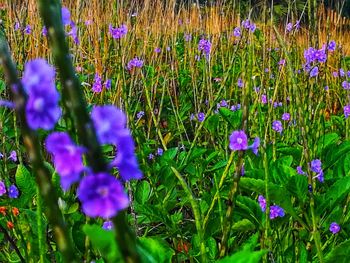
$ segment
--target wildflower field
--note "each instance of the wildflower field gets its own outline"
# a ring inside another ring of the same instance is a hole
[[[234,263],[283,262],[350,262],[350,114],[350,1],[286,0],[245,1],[233,0],[222,1],[100,0],[0,0],[0,262],[124,262],[128,263],[203,262]]]

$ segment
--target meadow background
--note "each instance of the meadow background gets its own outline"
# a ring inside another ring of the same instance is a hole
[[[174,1],[147,0],[141,1],[78,0],[61,2],[70,12],[70,22],[65,28],[71,60],[87,103],[86,110],[90,112],[94,105],[112,104],[126,112],[128,126],[135,141],[135,153],[144,178],[123,183],[131,203],[125,211],[126,221],[124,230],[129,229],[137,239],[137,252],[143,262],[347,262],[350,255],[349,225],[350,219],[350,124],[350,1],[321,1],[311,0],[279,1]],[[46,211],[51,211],[49,197],[41,195],[35,180],[36,173],[25,145],[23,131],[13,109],[2,106],[0,110],[0,180],[4,185],[0,199],[0,262],[62,262],[68,260],[54,235],[54,228]],[[58,199],[56,203],[63,217],[76,262],[138,262],[125,258],[124,247],[130,245],[118,237],[124,225],[113,228],[114,219],[91,218],[83,214],[74,184],[68,191],[62,191],[58,174],[49,151],[43,150],[43,157],[52,175],[52,184]],[[55,60],[37,5],[37,1],[4,0],[0,4],[1,31],[8,44],[20,77],[30,59],[43,58],[53,65]],[[68,131],[78,143],[81,135],[76,130],[71,112],[65,109],[55,131]],[[1,104],[12,99],[6,79],[6,70],[0,67],[0,88]],[[112,161],[119,147],[105,145],[101,147],[105,160]],[[40,130],[37,136],[42,143],[49,133]],[[62,80],[57,75],[56,84],[59,91],[64,91]],[[119,170],[113,169],[111,173],[120,179]]]

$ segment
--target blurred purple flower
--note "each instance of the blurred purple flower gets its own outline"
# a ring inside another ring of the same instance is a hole
[[[104,85],[107,90],[111,88],[112,83],[111,79],[107,79],[104,83]]]
[[[11,185],[8,190],[8,194],[10,198],[18,198],[19,194],[18,188],[14,185]]]
[[[127,119],[125,114],[121,110],[116,107],[112,105],[105,105],[103,106],[94,106],[91,113],[91,118],[94,124],[99,142],[102,144],[115,144],[117,143],[120,132],[124,130],[126,126]]]
[[[64,132],[53,132],[46,138],[45,143],[47,151],[53,156],[53,161],[55,168],[57,172],[60,177],[61,186],[64,191],[68,190],[73,183],[78,182],[80,178],[80,174],[84,171],[84,166],[82,156],[84,152],[83,148],[78,146],[73,142],[68,133]]]
[[[127,67],[127,69],[130,71],[135,68],[141,68],[143,66],[144,62],[144,61],[136,57],[132,59],[128,62]]]
[[[240,27],[236,27],[235,29],[234,27],[233,35],[236,37],[240,37],[241,35],[241,31]]]
[[[123,37],[127,34],[128,30],[126,25],[124,24],[118,28],[113,28],[111,24],[109,26],[109,32],[112,36],[115,39],[119,39]]]
[[[333,234],[337,234],[341,229],[339,225],[335,222],[332,222],[330,225],[329,229],[331,233],[332,232]]]
[[[303,171],[301,166],[297,166],[296,171],[297,169],[297,173],[301,175],[305,175],[306,173]]]
[[[328,50],[331,51],[335,51],[336,47],[336,42],[333,40],[331,40],[328,45]]]
[[[185,33],[184,36],[184,38],[186,42],[190,42],[192,39],[192,35],[190,34]]]
[[[258,155],[258,149],[260,145],[260,138],[258,137],[257,136],[254,140],[253,144],[248,147],[248,149],[251,149],[255,155]]]
[[[282,120],[287,121],[289,121],[291,116],[290,117],[290,113],[283,113],[282,118]]]
[[[272,124],[272,129],[277,132],[282,133],[283,129],[283,127],[281,121],[277,120],[274,120]]]
[[[163,154],[163,149],[162,148],[158,148],[156,153],[158,156],[162,156]]]
[[[77,190],[77,195],[82,205],[82,209],[85,214],[90,217],[101,217],[107,219],[115,216],[119,211],[123,210],[128,207],[129,203],[128,197],[124,190],[122,185],[116,178],[109,174],[100,172],[102,173],[92,174],[84,177],[81,181],[79,186]]]
[[[350,115],[350,104],[347,105],[343,107],[345,108],[343,109],[344,111],[345,118],[348,118]]]
[[[158,47],[154,49],[155,54],[156,53],[160,53],[161,52],[161,48]]]
[[[205,56],[208,60],[209,59],[211,51],[211,49],[212,45],[210,41],[206,39],[201,39],[199,42],[198,46],[198,50],[202,52]]]
[[[274,206],[270,206],[270,219],[274,219],[278,217],[283,217],[285,214],[284,209],[276,205],[272,205]]]
[[[17,22],[15,22],[14,29],[16,31],[18,31],[20,28],[20,24],[17,20]]]
[[[244,84],[243,80],[240,78],[238,78],[237,85],[239,88],[243,88]]]
[[[141,112],[138,112],[136,116],[138,118],[136,119],[140,119],[145,115],[144,111],[139,111]]]
[[[260,195],[258,197],[258,201],[259,205],[261,208],[264,213],[266,209],[266,198],[265,200],[264,196]]]
[[[288,23],[286,26],[286,31],[288,32],[292,31],[293,27],[293,24],[292,23]]]
[[[16,150],[15,152],[14,150],[10,152],[10,156],[7,158],[14,162],[17,162],[17,155]]]
[[[94,82],[92,86],[92,91],[96,93],[98,93],[102,92],[102,80],[101,76],[97,73],[95,73]]]
[[[267,104],[267,95],[263,94],[261,96],[261,100],[262,104]]]
[[[243,130],[235,130],[237,131],[233,131],[229,138],[229,148],[234,151],[243,150],[247,150],[248,148],[248,143],[247,136]]]
[[[46,26],[43,26],[42,31],[42,35],[46,37],[48,32]]]
[[[28,35],[31,34],[32,30],[30,25],[27,25],[24,30],[24,33]]]
[[[348,90],[350,90],[350,82],[344,81],[343,80],[342,85],[343,89]]]
[[[205,118],[205,114],[203,112],[199,112],[197,115],[197,118],[199,122],[203,122]]]
[[[310,72],[310,78],[313,77],[319,76],[318,75],[319,71],[317,66],[315,66],[315,68],[314,66]]]

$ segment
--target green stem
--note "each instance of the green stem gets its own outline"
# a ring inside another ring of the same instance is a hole
[[[37,214],[38,236],[39,254],[40,259],[39,261],[40,263],[44,263],[44,257],[46,254],[45,248],[43,240],[44,240],[44,233],[42,225],[42,201],[41,197],[38,186],[37,189]]]

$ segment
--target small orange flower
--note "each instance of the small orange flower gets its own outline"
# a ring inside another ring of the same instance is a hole
[[[19,214],[19,209],[15,207],[13,207],[12,212],[14,216],[18,216]]]
[[[7,223],[7,227],[10,229],[13,229],[14,228],[14,224],[12,222],[8,221]]]
[[[6,216],[6,207],[2,206],[0,208],[0,213],[4,216]]]

